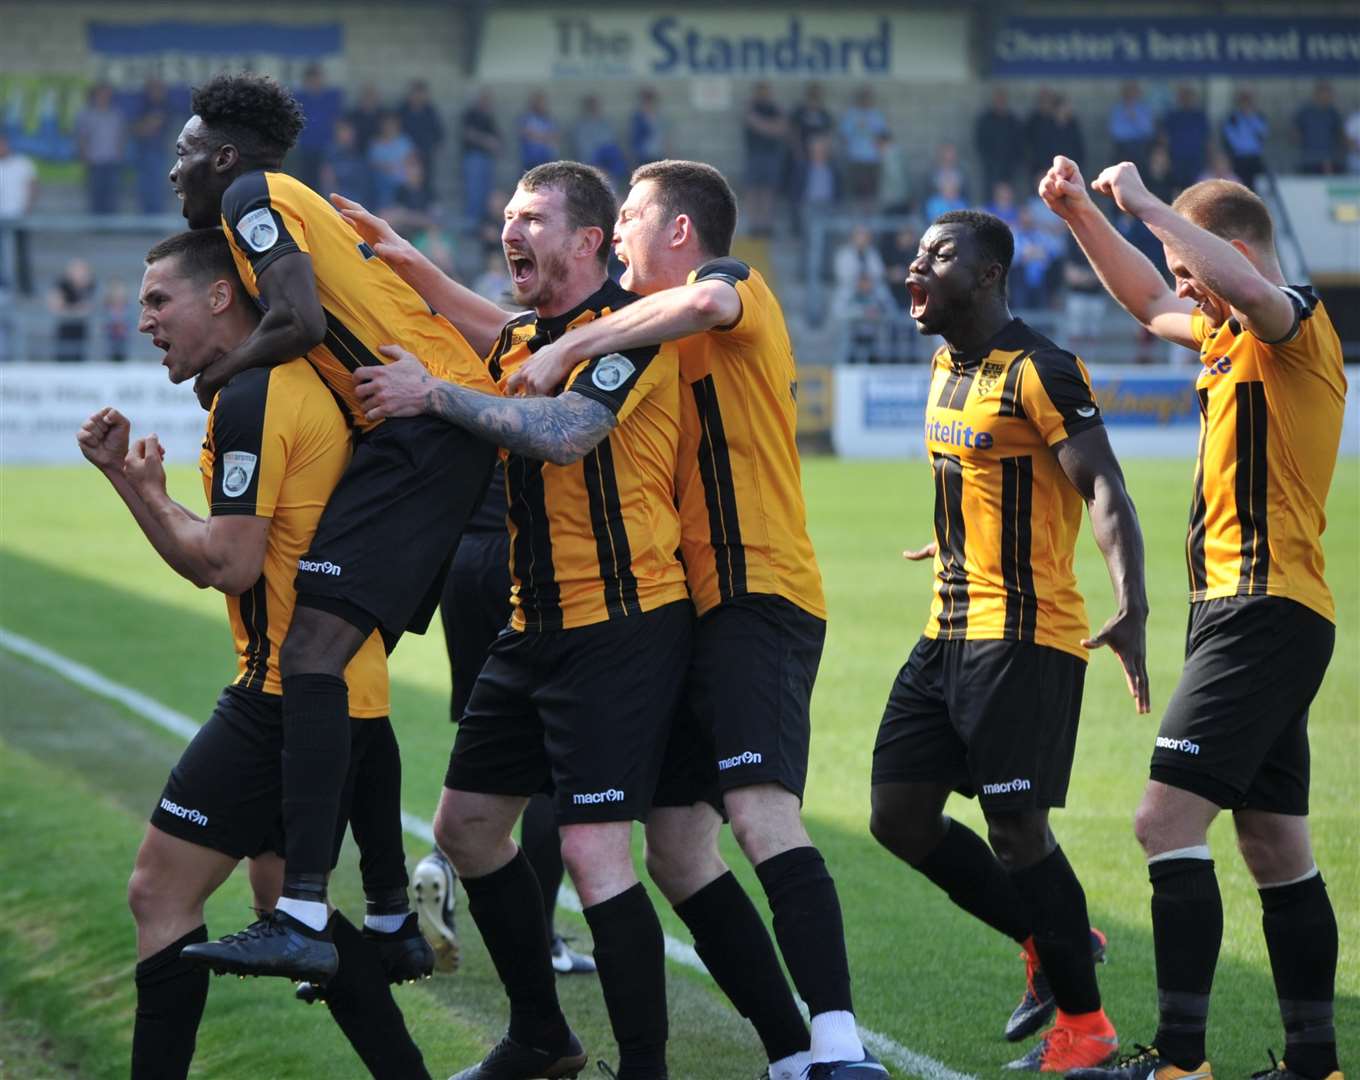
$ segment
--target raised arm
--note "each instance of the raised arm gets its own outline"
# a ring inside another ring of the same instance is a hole
[[[1106,290],[1142,325],[1157,336],[1192,349],[1199,349],[1191,328],[1192,301],[1177,297],[1150,261],[1120,234],[1092,202],[1076,163],[1060,155],[1040,182],[1039,194],[1049,208],[1065,221]]]
[[[1150,694],[1146,663],[1146,623],[1148,612],[1144,572],[1144,552],[1140,526],[1118,462],[1109,443],[1105,427],[1098,424],[1054,445],[1055,456],[1069,481],[1086,502],[1095,538],[1105,560],[1115,595],[1117,610],[1096,635],[1081,642],[1088,650],[1108,645],[1120,660],[1139,714],[1150,711]]]
[[[505,310],[450,278],[409,242],[396,233],[388,222],[367,210],[359,203],[337,194],[330,194],[330,200],[376,254],[436,312],[448,319],[479,355],[487,356],[508,318]]]
[[[618,422],[611,408],[585,395],[569,391],[553,398],[506,398],[479,392],[444,381],[430,374],[413,355],[395,346],[384,346],[379,350],[394,361],[381,366],[359,368],[355,373],[356,394],[371,419],[429,414],[461,427],[515,453],[565,466],[582,458],[611,432]]]
[[[259,297],[265,313],[252,333],[236,347],[220,355],[204,368],[193,385],[200,402],[206,409],[218,391],[235,375],[250,368],[275,366],[303,355],[322,342],[327,330],[325,313],[318,294],[311,256],[304,251],[291,251],[272,260],[258,276]]]
[[[743,307],[737,288],[727,281],[714,278],[666,289],[638,299],[619,310],[571,330],[556,341],[537,350],[532,357],[512,374],[506,386],[509,393],[539,396],[553,394],[582,359],[678,339],[719,327],[731,326],[741,319]]]

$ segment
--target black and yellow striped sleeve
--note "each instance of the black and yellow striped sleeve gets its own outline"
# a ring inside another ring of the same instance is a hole
[[[245,371],[233,378],[217,397],[212,420],[213,464],[210,507],[213,515],[248,515],[273,517],[284,470],[285,447],[270,423],[269,385],[275,369],[256,368]]]
[[[620,423],[657,386],[667,379],[675,380],[679,377],[678,350],[672,342],[657,346],[647,346],[609,354],[591,359],[580,365],[567,382],[566,389],[602,403],[612,411]]]
[[[224,228],[239,250],[245,255],[257,276],[282,255],[308,250],[304,222],[298,212],[272,189],[267,174],[260,172],[250,172],[240,176],[228,187],[222,198],[222,216]]]
[[[1083,431],[1103,424],[1101,413],[1091,387],[1088,374],[1078,358],[1060,349],[1040,348],[1023,361],[1026,370],[1020,372],[1019,393],[1024,412],[1046,443],[1052,446]]]

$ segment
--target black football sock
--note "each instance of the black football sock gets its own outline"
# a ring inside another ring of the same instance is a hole
[[[522,850],[509,863],[489,875],[461,879],[468,898],[469,912],[477,925],[510,1001],[509,1035],[515,1042],[548,1052],[566,1043],[570,1033],[559,1005],[537,881]]]
[[[350,824],[359,852],[361,874],[366,900],[367,915],[401,915],[409,910],[408,885],[401,820],[401,763],[399,747],[389,719],[363,721],[371,734],[355,779],[350,807]]]
[[[429,1074],[394,999],[377,951],[341,913],[337,911],[331,917],[332,938],[339,955],[340,970],[326,985],[326,1003],[335,1021],[375,1080],[429,1080]]]
[[[755,867],[771,908],[776,939],[795,986],[813,1016],[832,1011],[854,1012],[841,909],[833,880],[818,849],[808,846],[790,849],[764,861]]]
[[[735,876],[730,870],[676,906],[674,910],[693,934],[695,949],[714,979],[739,1013],[753,1023],[771,1063],[810,1048],[809,1032],[781,968],[771,940],[757,910]]]
[[[945,892],[956,905],[984,923],[1020,943],[1030,937],[1033,931],[1027,908],[1008,873],[984,840],[957,820],[949,819],[942,841],[914,868]]]
[[[1049,855],[1033,866],[1011,872],[1010,877],[1030,914],[1035,948],[1059,1009],[1073,1015],[1094,1012],[1102,1008],[1092,953],[1087,907],[1083,889],[1061,848],[1056,847]]]
[[[583,909],[594,940],[594,957],[611,1024],[620,1053],[618,1080],[655,1080],[666,1075],[666,1047],[668,1027],[664,962],[664,938],[659,920],[644,887],[640,883],[605,901]]]
[[[301,674],[282,679],[284,744],[282,758],[283,814],[286,842],[283,896],[306,901],[325,902],[325,880],[332,863],[336,824],[349,765],[351,733],[346,680],[328,674]]]
[[[529,799],[521,820],[521,847],[532,868],[540,887],[547,928],[550,938],[554,931],[554,916],[558,895],[564,876],[564,866],[561,855],[561,844],[555,812],[550,797],[540,795]]]
[[[1315,872],[1302,881],[1260,889],[1263,927],[1286,1035],[1284,1061],[1290,1070],[1310,1080],[1319,1080],[1338,1068],[1333,1001],[1338,949],[1338,931],[1334,912],[1321,875]]]
[[[180,958],[180,952],[186,945],[204,943],[208,940],[206,928],[200,925],[160,951],[137,963],[135,968],[136,1008],[132,1047],[131,1080],[179,1080],[187,1076],[196,1044],[196,1036],[208,993],[209,973],[207,968],[190,964]]]
[[[1159,1004],[1159,1024],[1154,1042],[1162,1057],[1184,1070],[1195,1070],[1205,1059],[1205,1040],[1211,988],[1222,937],[1223,917],[1221,898],[1212,859],[1179,857],[1149,862],[1149,875],[1152,885],[1151,905]]]

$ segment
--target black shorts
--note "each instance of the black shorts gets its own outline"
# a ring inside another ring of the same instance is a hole
[[[295,582],[299,605],[322,609],[343,617],[366,636],[379,627],[390,648],[405,631],[424,633],[436,608],[453,553],[464,526],[482,500],[495,459],[496,448],[461,429],[432,417],[390,419],[356,438],[354,456],[329,499],[308,552],[301,558]]]
[[[1260,596],[1213,599],[1191,604],[1187,634],[1186,663],[1162,721],[1151,760],[1151,779],[1197,794],[1226,809],[1256,809],[1285,814],[1307,815],[1310,763],[1307,730],[1308,708],[1321,684],[1334,647],[1335,627],[1327,618],[1296,602],[1282,597]]]
[[[806,785],[810,731],[810,702],[825,639],[826,622],[779,595],[747,594],[723,602],[698,620],[685,693],[685,706],[664,769],[657,805],[687,805],[707,797],[714,783],[723,792],[759,783],[778,783],[801,799]]]
[[[686,599],[640,615],[572,629],[528,632],[506,630],[496,639],[479,676],[456,736],[445,781],[446,788],[481,793],[525,796],[552,791],[559,824],[643,820],[650,808],[690,656],[694,609]]]
[[[283,741],[282,700],[279,696],[229,685],[221,694],[209,720],[200,728],[175,764],[150,818],[151,824],[170,835],[238,859],[254,857],[267,852],[284,853],[282,802],[282,763]],[[354,777],[369,746],[379,739],[395,739],[388,718],[351,720],[351,763],[342,798],[332,865],[338,860],[353,791]]]
[[[511,616],[509,560],[510,541],[508,531],[503,528],[496,532],[465,532],[460,542],[444,585],[440,608],[452,680],[450,719],[456,723],[461,719],[491,645],[508,623]]]
[[[1086,667],[1085,661],[1062,650],[1027,642],[996,640],[943,641],[922,636],[896,678],[884,712],[873,752],[872,783],[905,782],[945,782],[967,797],[977,795],[984,811],[1003,813],[1063,806],[1071,774]]]

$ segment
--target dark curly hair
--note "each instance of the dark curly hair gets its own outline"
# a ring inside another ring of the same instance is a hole
[[[218,146],[229,144],[235,145],[245,165],[261,167],[278,166],[296,141],[306,121],[301,106],[289,91],[268,76],[247,72],[235,74],[220,73],[203,86],[193,88],[192,111],[202,119],[209,138]]]
[[[1002,295],[1006,295],[1006,281],[1014,256],[1014,234],[1004,220],[984,211],[969,209],[948,211],[940,215],[932,222],[933,226],[953,224],[961,225],[971,232],[985,258],[1000,264],[1002,271],[999,286]]]

